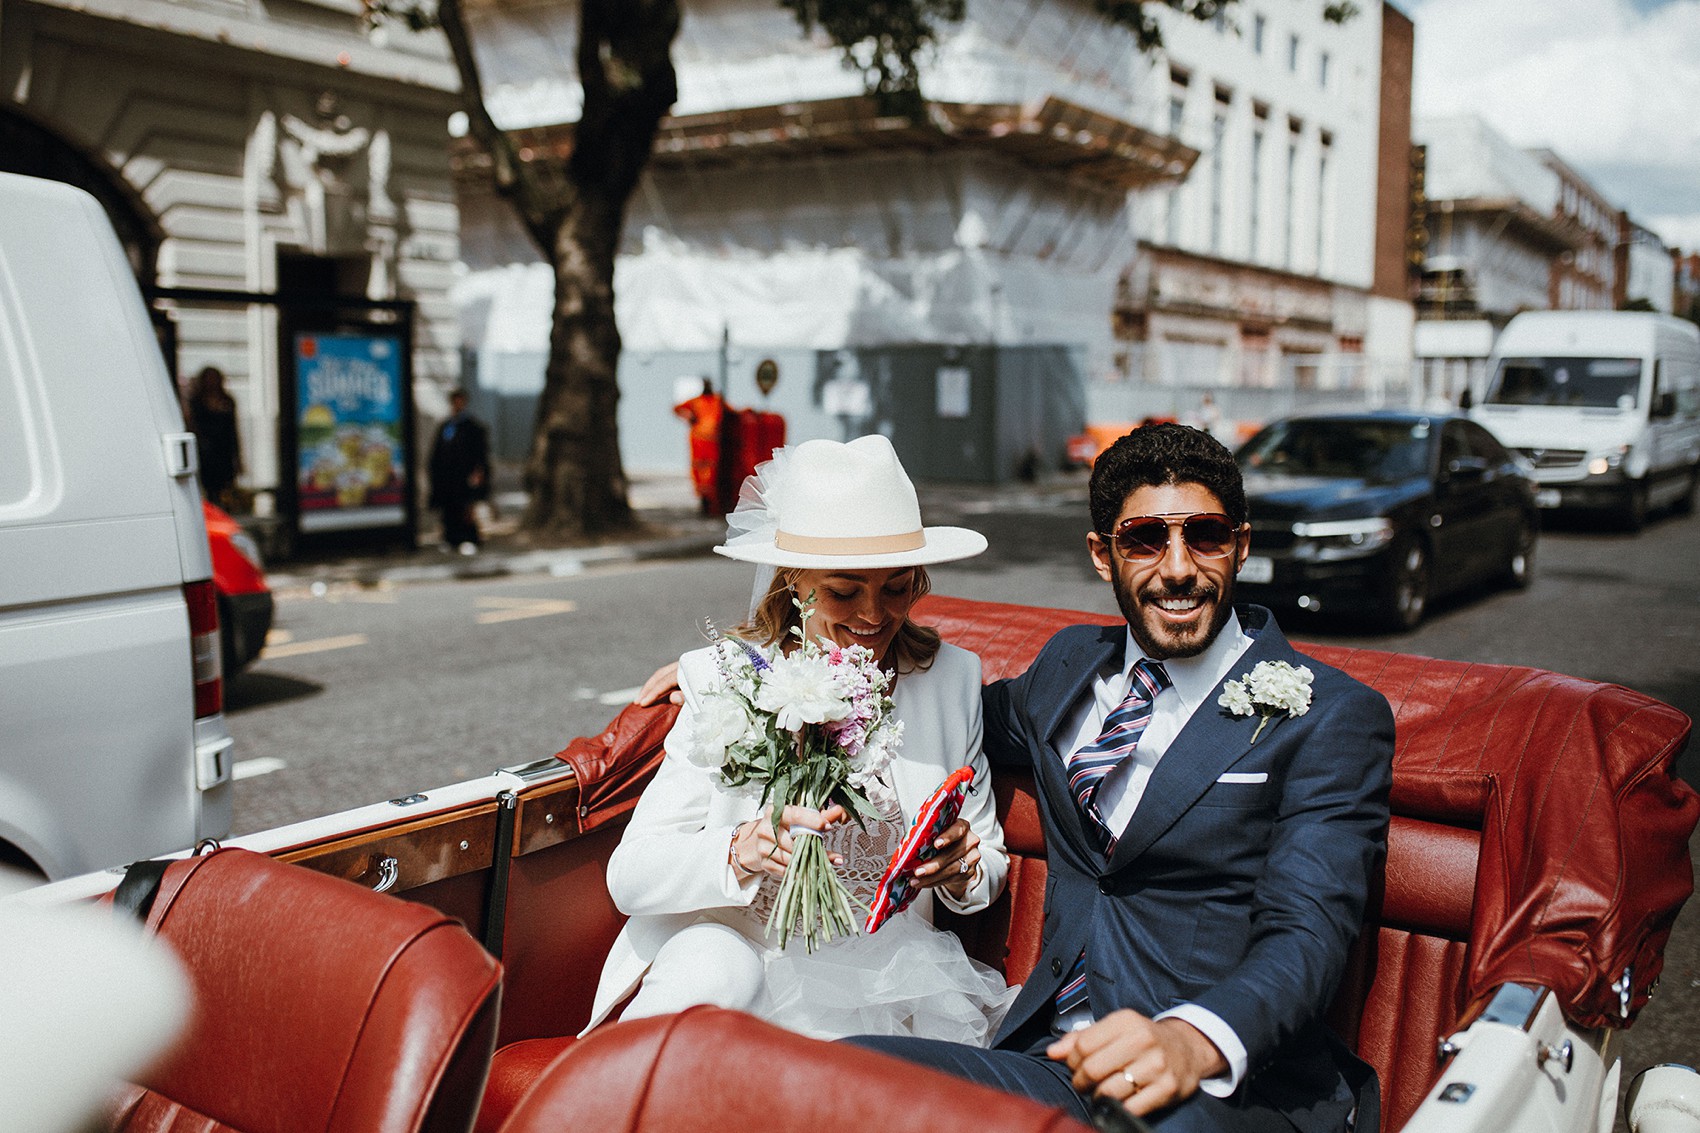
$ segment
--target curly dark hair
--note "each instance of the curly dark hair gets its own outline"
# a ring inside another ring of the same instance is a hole
[[[1174,423],[1156,423],[1136,428],[1113,443],[1094,462],[1089,484],[1089,501],[1094,530],[1103,533],[1111,531],[1129,495],[1138,488],[1171,484],[1197,483],[1213,493],[1222,503],[1224,512],[1235,525],[1247,523],[1248,511],[1242,476],[1231,452],[1206,431]]]

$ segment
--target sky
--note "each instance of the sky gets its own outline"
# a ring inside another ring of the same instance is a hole
[[[1700,0],[1393,0],[1416,25],[1414,110],[1418,116],[1473,112],[1516,145],[1552,149],[1634,219],[1684,251],[1700,251]]]

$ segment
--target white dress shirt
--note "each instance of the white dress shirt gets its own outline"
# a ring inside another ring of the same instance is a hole
[[[1110,770],[1100,784],[1096,800],[1109,830],[1124,831],[1134,815],[1154,769],[1170,745],[1193,715],[1206,701],[1252,643],[1233,612],[1212,644],[1200,655],[1162,661],[1172,683],[1153,700],[1151,719],[1133,754]],[[1133,666],[1146,656],[1129,630],[1121,668],[1101,671],[1094,679],[1089,697],[1083,697],[1063,726],[1062,735],[1073,734],[1069,755],[1094,741],[1102,731],[1104,721],[1125,697]],[[1246,1074],[1247,1052],[1236,1034],[1219,1016],[1195,1004],[1184,1004],[1157,1015],[1157,1019],[1177,1017],[1199,1029],[1221,1052],[1229,1067],[1226,1074],[1201,1081],[1203,1091],[1222,1098],[1231,1094]],[[1078,1029],[1094,1021],[1089,1005],[1083,1005],[1056,1020],[1059,1033]]]

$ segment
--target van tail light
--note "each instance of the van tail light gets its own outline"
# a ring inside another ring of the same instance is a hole
[[[190,619],[194,688],[195,716],[200,719],[222,713],[222,667],[217,598],[213,581],[185,583],[184,588]]]

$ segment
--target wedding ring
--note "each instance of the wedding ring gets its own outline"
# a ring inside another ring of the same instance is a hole
[[[1120,1076],[1131,1088],[1133,1094],[1137,1094],[1142,1088],[1141,1084],[1134,1078],[1129,1068],[1125,1068],[1121,1071]]]
[[[958,872],[962,874],[968,873],[970,868],[969,862],[965,858],[959,861],[959,867]]]

